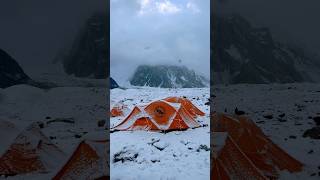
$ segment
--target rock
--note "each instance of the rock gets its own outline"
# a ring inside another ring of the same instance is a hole
[[[266,114],[262,116],[266,119],[273,119],[273,115],[271,114]]]
[[[244,115],[246,113],[244,111],[238,110],[238,108],[236,106],[234,113],[237,115]]]
[[[115,80],[111,77],[110,78],[110,89],[118,88],[119,86]]]
[[[134,74],[131,78],[130,83],[135,86],[148,86],[152,87],[173,88],[197,88],[206,87],[207,80],[203,77],[197,74],[192,70],[184,66],[164,65],[153,65],[155,66],[147,65],[140,65],[136,70]]]
[[[82,136],[78,134],[77,134],[73,137],[77,138],[81,138]]]
[[[298,137],[291,135],[288,137],[291,139],[296,139]]]
[[[151,160],[152,163],[160,162],[160,160]]]
[[[42,129],[44,128],[44,123],[42,122],[38,122],[39,127]]]
[[[99,79],[106,79],[108,74],[107,73],[108,62],[109,53],[108,48],[109,36],[106,32],[107,32],[107,27],[108,19],[106,14],[102,13],[96,13],[88,19],[81,30],[70,48],[69,52],[64,53],[67,55],[63,58],[63,63],[64,69],[67,74],[73,75],[77,77],[93,77]]]
[[[315,117],[311,118],[313,119],[317,126],[320,126],[320,116]]]
[[[139,154],[133,151],[129,150],[123,150],[119,152],[115,154],[114,153],[113,162],[115,163],[121,161],[123,163],[127,161],[135,161]]]
[[[260,124],[264,124],[266,122],[264,121],[257,121],[256,123]]]
[[[279,122],[286,122],[288,120],[282,119],[278,119]]]
[[[285,113],[283,113],[278,116],[281,118],[285,117]]]
[[[15,59],[14,59],[7,53],[1,49],[0,50],[0,88],[6,88],[14,85],[21,84],[25,84],[31,81],[31,80],[28,75],[26,75],[22,68],[20,66],[16,61]]]
[[[210,151],[210,149],[207,145],[203,145],[201,144],[197,150],[197,152],[199,152],[201,151],[199,150]]]
[[[159,150],[162,151],[169,146],[169,143],[162,142],[158,141],[159,142],[155,142],[151,145],[153,146]]]
[[[57,123],[58,122],[67,123],[74,124],[75,122],[74,118],[57,118],[50,120],[46,122],[46,124]]]
[[[320,139],[320,127],[316,127],[309,129],[304,132],[303,136],[304,138],[306,137],[310,137],[312,139]]]
[[[104,127],[105,126],[106,120],[99,120],[98,123],[98,127]]]
[[[320,76],[312,77],[312,73],[319,73],[320,65],[317,60],[318,58],[305,52],[302,48],[286,43],[281,43],[274,38],[271,31],[267,28],[261,27],[254,27],[250,21],[238,14],[226,15],[221,15],[215,14],[214,18],[215,20],[211,27],[212,34],[224,34],[211,39],[211,44],[215,44],[212,49],[213,59],[216,59],[211,64],[211,78],[214,83],[219,84],[253,83],[251,84],[272,83],[276,82],[281,83],[287,83],[309,81],[318,81],[319,77]],[[297,62],[298,59],[304,59],[300,63],[312,70],[305,72],[296,67],[293,62]],[[289,54],[294,54],[294,56],[290,56]]]

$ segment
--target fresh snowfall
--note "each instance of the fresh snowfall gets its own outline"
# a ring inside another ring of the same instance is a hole
[[[189,129],[185,131],[174,131],[166,133],[143,131],[115,131],[110,134],[110,159],[111,163],[110,168],[110,175],[112,180],[121,180],[128,179],[132,180],[167,179],[173,180],[192,179],[206,180],[210,178],[210,116],[209,118],[210,107],[207,102],[210,95],[210,88],[163,88],[138,87],[126,89],[112,89],[110,96],[111,102],[110,106],[111,108],[120,101],[128,106],[128,111],[124,113],[128,115],[135,105],[143,105],[158,100],[173,96],[182,97],[187,97],[191,102],[207,115],[196,119],[203,127],[193,129]],[[124,120],[125,116],[111,118],[110,127],[114,127]]]

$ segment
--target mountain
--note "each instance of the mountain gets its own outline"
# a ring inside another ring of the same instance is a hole
[[[300,48],[274,40],[273,36],[268,28],[258,28],[254,27],[243,17],[236,14],[230,15],[214,15],[215,19],[212,24],[213,38],[211,39],[213,60],[211,64],[211,68],[213,71],[211,74],[213,82],[217,84],[222,83],[280,83],[303,82],[320,82],[320,60],[308,54]]]
[[[109,57],[108,44],[109,40],[108,28],[107,26],[108,22],[107,14],[101,13],[97,13],[90,17],[87,21],[82,29],[74,41],[72,46],[70,50],[64,58],[63,63],[65,72],[68,74],[72,74],[77,77],[91,77],[99,79],[103,79],[107,78],[107,58]]]
[[[110,78],[110,89],[118,88],[119,86],[115,80],[111,77]]]
[[[26,83],[30,82],[31,80],[28,75],[26,75],[22,68],[19,65],[16,61],[16,60],[12,58],[9,54],[4,51],[0,49],[0,88],[6,88],[14,85]]]
[[[152,87],[173,88],[195,88],[206,87],[206,79],[202,76],[198,75],[193,71],[184,66],[162,65],[157,65],[153,66],[149,65],[140,65],[136,70],[130,81],[131,84],[135,86],[148,86]]]

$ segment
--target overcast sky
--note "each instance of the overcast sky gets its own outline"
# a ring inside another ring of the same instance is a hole
[[[111,75],[117,80],[124,83],[133,74],[136,67],[141,64],[180,64],[186,66],[209,78],[210,50],[210,0],[115,0],[111,0],[110,11],[110,31],[111,45],[110,49],[111,53]],[[178,62],[181,58],[181,63]]]
[[[219,0],[220,3],[215,3],[215,10],[219,12],[236,12],[246,17],[257,26],[264,26],[269,27],[277,38],[286,41],[290,41],[297,42],[317,53],[320,53],[320,25],[319,21],[320,13],[320,0],[306,0],[308,1],[300,0]]]
[[[107,2],[106,0],[0,0],[0,48],[4,49],[18,61],[28,74],[36,74],[39,72],[45,72],[48,67],[50,67],[49,64],[60,50],[64,48],[70,48],[70,43],[75,37],[79,30],[84,24],[87,18],[94,12],[107,10],[106,6]]]

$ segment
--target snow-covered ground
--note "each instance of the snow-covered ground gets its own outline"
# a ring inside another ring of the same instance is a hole
[[[58,159],[55,161],[60,161],[59,166],[50,168],[47,174],[33,174],[14,176],[8,179],[51,179],[55,174],[65,163],[80,142],[87,139],[95,140],[106,139],[107,137],[106,125],[98,128],[98,122],[102,121],[106,122],[107,102],[106,98],[107,92],[107,88],[102,86],[106,80],[94,81],[76,79],[76,83],[64,78],[59,79],[54,78],[54,83],[62,86],[45,90],[27,85],[17,85],[4,89],[0,89],[0,120],[12,122],[21,130],[28,126],[33,122],[43,122],[45,127],[40,130],[65,154],[65,159]],[[1,134],[0,141],[0,153],[6,151],[12,142],[7,141],[13,141],[17,134],[11,133],[12,137],[5,136]],[[47,78],[52,79],[52,76]],[[89,81],[91,84],[87,85]]]
[[[111,160],[110,170],[111,180],[147,180],[151,179],[155,180],[160,179],[166,180],[193,179],[206,180],[210,178],[210,153],[209,149],[210,145],[210,120],[209,115],[210,107],[204,103],[208,102],[210,94],[209,88],[194,88],[178,89],[150,88],[144,87],[142,88],[132,88],[124,90],[120,89],[115,89],[111,90],[110,99],[111,100],[110,109],[118,102],[123,100],[130,110],[136,105],[145,104],[157,100],[172,96],[176,96],[180,97],[185,96],[195,105],[201,110],[206,113],[206,116],[197,118],[200,124],[206,124],[209,126],[193,129],[189,129],[185,131],[177,131],[165,133],[142,131],[130,131],[132,132],[122,131],[114,132],[110,134],[110,162]],[[115,126],[122,121],[125,117],[115,117],[110,120],[110,124],[111,128]],[[118,159],[126,159],[122,161]]]
[[[217,85],[213,87],[213,93],[216,97],[214,99],[214,111],[233,113],[236,107],[240,110],[245,111],[250,118],[256,122],[256,123],[270,139],[294,157],[304,164],[304,172],[296,174],[290,174],[283,172],[281,179],[320,179],[320,139],[311,139],[302,137],[305,131],[317,126],[311,117],[320,116],[320,84],[287,84],[281,85],[277,84],[271,85],[243,85],[231,85],[227,86],[221,85]]]

